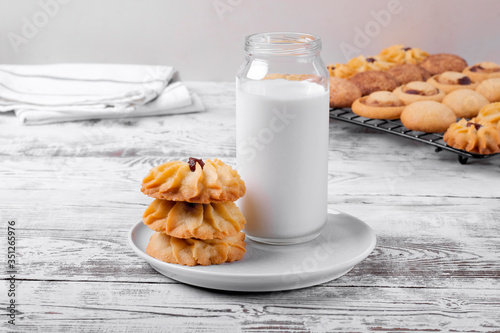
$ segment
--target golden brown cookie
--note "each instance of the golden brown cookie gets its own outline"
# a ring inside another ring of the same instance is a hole
[[[245,184],[236,171],[229,166],[217,159],[203,161],[198,159],[190,158],[189,162],[175,161],[165,163],[150,170],[148,174],[143,180],[141,191],[148,196],[159,199],[174,201],[182,201],[194,203],[207,203],[231,201],[235,201],[244,195],[246,190]]]
[[[191,203],[170,201],[155,199],[146,210],[143,217],[143,223],[153,230],[159,232],[163,232],[171,236],[178,238],[220,239],[236,235],[244,226],[246,221],[238,207],[232,202],[204,204],[197,204]]]
[[[398,119],[401,113],[404,108],[404,104],[399,99],[396,95],[391,92],[385,91],[379,91],[373,93],[368,96],[362,97],[355,101],[352,106],[352,111],[357,115],[368,118],[381,119]]]
[[[353,83],[346,79],[339,78],[335,77],[330,77],[330,107],[335,108],[339,108],[350,107],[355,100],[361,97],[361,90]]]
[[[474,82],[480,82],[487,79],[496,78],[500,78],[500,65],[493,62],[481,62],[469,67],[464,69],[463,73],[470,77]]]
[[[434,54],[426,58],[420,65],[422,67],[428,71],[432,75],[440,74],[446,72],[446,71],[461,72],[467,67],[467,62],[462,58],[456,55],[448,54]]]
[[[205,266],[215,264],[220,264],[226,262],[232,262],[241,259],[245,252],[245,234],[241,232],[232,237],[221,239],[208,240],[186,239],[182,239],[169,236],[164,233],[156,232],[152,236],[146,249],[146,253],[155,258],[165,262],[190,266],[201,265]]]
[[[368,95],[376,91],[393,91],[398,85],[397,80],[389,74],[385,72],[377,71],[369,70],[371,71],[362,72],[355,75],[349,80],[356,85],[360,89],[363,96]]]
[[[480,121],[473,117],[470,121],[463,119],[456,123],[450,126],[444,135],[443,140],[450,146],[459,149],[465,150],[473,153],[486,154],[491,154],[500,152],[500,133],[491,123]]]
[[[401,115],[401,121],[405,127],[411,130],[432,133],[444,133],[450,125],[456,122],[456,117],[453,111],[446,106],[438,102],[432,101],[420,101],[411,104],[405,107]]]
[[[382,50],[377,57],[381,60],[397,64],[412,64],[417,65],[421,63],[425,59],[429,56],[428,53],[418,48],[405,47],[405,46],[401,44],[397,44]]]
[[[402,64],[391,68],[386,72],[393,76],[397,80],[399,84],[405,84],[414,81],[425,81],[429,79],[431,75],[427,71],[421,67],[416,65],[410,64]]]
[[[443,72],[445,73],[435,75],[427,80],[427,82],[444,91],[445,95],[455,90],[464,89],[474,89],[478,86],[478,82],[473,82],[468,76],[462,73],[458,72]]]
[[[490,103],[485,97],[473,90],[467,89],[460,89],[454,91],[447,95],[442,101],[442,103],[450,108],[455,113],[458,118],[472,118],[477,116],[479,111],[486,105]]]
[[[500,102],[495,102],[497,103],[492,103],[487,105],[482,108],[478,114],[477,119],[482,122],[488,122],[497,127],[498,130],[500,130]]]
[[[426,82],[414,81],[415,82],[410,82],[399,87],[394,90],[394,94],[406,105],[416,102],[421,101],[434,101],[441,102],[445,96],[445,93],[431,84]]]
[[[476,91],[484,96],[491,102],[500,102],[500,78],[494,78],[492,79],[487,79],[483,81],[477,86]]]

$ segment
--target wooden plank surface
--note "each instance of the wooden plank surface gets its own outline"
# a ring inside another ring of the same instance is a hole
[[[60,332],[79,331],[159,332],[167,331],[210,332],[262,331],[329,332],[387,331],[395,332],[416,331],[499,332],[500,326],[500,157],[459,165],[456,155],[446,152],[435,153],[433,148],[415,144],[410,141],[336,121],[330,122],[329,207],[351,214],[367,222],[377,233],[377,247],[368,258],[343,277],[316,287],[287,292],[251,294],[212,291],[180,284],[157,273],[132,252],[127,241],[127,231],[136,223],[151,200],[139,191],[141,179],[150,168],[164,161],[192,156],[206,158],[217,157],[235,166],[234,87],[232,83],[193,83],[187,85],[201,96],[208,110],[202,113],[145,118],[80,122],[39,126],[20,126],[12,115],[0,115],[0,216],[3,226],[7,218],[17,218],[19,267],[19,331]],[[5,310],[7,303],[4,282],[0,289],[0,304]],[[6,237],[1,236],[2,248],[6,248]],[[0,329],[9,330],[4,320]]]

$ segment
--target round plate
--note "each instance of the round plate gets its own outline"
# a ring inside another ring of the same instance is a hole
[[[177,281],[205,288],[233,291],[254,292],[288,290],[312,286],[335,279],[347,273],[357,264],[366,258],[374,248],[376,243],[376,237],[372,229],[364,222],[352,216],[339,212],[328,213],[328,221],[320,236],[310,242],[294,245],[270,245],[259,243],[246,239],[246,252],[242,260],[231,263],[226,263],[219,265],[189,267],[176,264],[165,263],[146,254],[145,250],[150,238],[154,232],[141,222],[137,223],[129,232],[129,240],[132,247],[137,254],[144,259],[158,272]]]

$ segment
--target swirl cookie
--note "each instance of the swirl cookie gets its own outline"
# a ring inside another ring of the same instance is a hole
[[[335,108],[339,108],[350,107],[354,101],[362,96],[361,91],[355,84],[346,79],[339,78],[335,77],[330,77],[330,107]]]
[[[352,104],[352,111],[357,115],[368,118],[381,119],[398,119],[404,108],[404,104],[399,99],[396,95],[391,92],[385,91],[379,91],[358,99]]]
[[[496,102],[498,103],[492,103],[485,106],[479,111],[477,118],[478,121],[483,122],[488,122],[497,127],[498,130],[500,130],[500,102]]]
[[[462,73],[458,72],[443,72],[445,73],[435,75],[426,81],[427,82],[442,90],[447,94],[455,90],[464,89],[475,89],[478,85],[478,83],[474,82],[466,75]]]
[[[462,119],[458,122],[450,126],[444,135],[443,140],[450,146],[459,149],[465,150],[473,153],[486,154],[491,154],[500,152],[500,137],[499,132],[492,124],[478,120],[474,118],[469,121]]]
[[[148,175],[143,179],[141,191],[145,194],[154,198],[172,201],[183,201],[193,203],[209,203],[216,202],[235,201],[244,195],[246,190],[245,184],[236,171],[229,166],[217,159],[203,161],[198,159],[190,158],[189,162],[175,161],[165,163],[150,170]]]
[[[479,111],[485,106],[490,103],[485,97],[473,90],[467,89],[460,89],[454,91],[447,95],[442,101],[442,103],[450,108],[455,114],[459,118],[472,118],[477,116]]]
[[[245,234],[241,232],[232,237],[229,237],[222,240],[216,239],[212,240],[182,239],[169,236],[164,233],[156,232],[152,236],[146,249],[146,253],[155,258],[165,262],[190,266],[201,265],[205,266],[215,264],[220,264],[226,262],[232,262],[241,259],[245,252]]]
[[[371,71],[362,72],[355,75],[349,80],[356,85],[360,89],[363,96],[368,95],[376,91],[393,91],[398,85],[397,80],[386,72],[377,71],[369,70]]]
[[[477,86],[476,91],[485,97],[491,102],[500,102],[500,78],[494,78],[492,79],[487,79],[483,81]]]
[[[432,101],[420,101],[411,104],[405,107],[401,114],[401,121],[405,127],[411,130],[432,133],[442,133],[446,131],[450,125],[456,122],[456,117],[453,111],[446,106],[438,102]]]
[[[458,56],[450,54],[434,54],[426,58],[420,65],[432,75],[440,74],[448,71],[457,72],[462,72],[467,66],[467,62],[462,58]]]
[[[391,68],[386,72],[393,76],[397,80],[399,84],[404,84],[415,81],[426,81],[430,78],[430,74],[426,70],[419,66],[411,64],[402,64]]]
[[[406,105],[416,102],[421,101],[434,101],[441,102],[445,96],[445,93],[431,84],[426,82],[415,81],[403,85],[399,87],[394,90],[394,94]]]
[[[469,67],[464,69],[463,73],[470,77],[474,82],[480,82],[487,79],[496,78],[500,78],[500,65],[493,62],[481,62]]]
[[[246,221],[239,209],[233,202],[216,203],[208,204],[195,204],[183,202],[178,202],[155,199],[146,210],[143,217],[143,223],[153,230],[159,232],[163,232],[171,236],[178,238],[220,239],[236,235],[242,230]]]
[[[428,53],[418,48],[405,47],[405,46],[401,44],[397,44],[384,49],[379,53],[378,58],[385,61],[397,64],[409,64],[418,65],[429,56]]]

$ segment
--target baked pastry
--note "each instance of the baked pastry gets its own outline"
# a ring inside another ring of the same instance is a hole
[[[146,253],[155,258],[165,262],[190,266],[201,265],[205,266],[213,264],[220,264],[226,262],[232,262],[241,259],[245,252],[245,234],[241,232],[232,237],[229,237],[221,240],[217,239],[211,240],[185,239],[175,238],[160,232],[156,232],[152,236],[146,249]]]
[[[458,72],[453,72],[449,71],[441,74],[437,74],[427,80],[427,82],[444,91],[445,95],[455,90],[462,89],[474,89],[478,86],[478,82],[473,82],[468,76],[462,73]]]
[[[496,78],[500,78],[500,65],[493,62],[481,62],[469,67],[464,69],[463,73],[470,77],[474,82],[480,82],[487,79]]]
[[[442,103],[449,107],[455,114],[459,118],[472,118],[478,115],[478,112],[486,105],[490,103],[485,97],[473,90],[467,89],[460,89],[454,91],[447,95],[442,101]]]
[[[414,81],[403,85],[399,87],[394,90],[394,94],[406,105],[419,101],[434,101],[441,102],[445,96],[445,93],[441,89],[437,88],[430,83],[418,81]]]
[[[419,65],[428,71],[432,75],[440,74],[446,72],[446,71],[461,72],[467,67],[467,62],[462,58],[456,55],[450,54],[438,54],[430,55]]]
[[[349,80],[356,85],[360,89],[363,96],[368,95],[376,91],[393,91],[398,85],[397,80],[386,72],[369,70],[371,71],[362,72],[355,75]]]
[[[402,64],[393,67],[388,70],[387,73],[393,76],[397,80],[399,84],[405,84],[414,81],[425,81],[429,79],[431,75],[427,71],[421,67],[416,65],[410,64]]]
[[[348,79],[357,73],[354,69],[350,67],[345,64],[341,64],[337,63],[338,64],[326,66],[329,71],[330,77],[336,77]]]
[[[397,44],[384,49],[379,53],[378,58],[381,60],[397,64],[411,64],[418,65],[429,56],[428,53],[418,48],[405,47],[405,46],[401,44]]]
[[[491,124],[487,122],[483,122],[474,118],[469,121],[462,119],[458,122],[450,126],[444,135],[443,140],[450,146],[459,149],[465,150],[473,153],[486,154],[491,154],[500,152],[500,135],[498,130]]]
[[[209,203],[216,202],[235,201],[244,195],[246,190],[245,184],[236,171],[229,166],[217,159],[203,161],[200,159],[190,158],[189,162],[177,161],[168,162],[151,169],[143,181],[141,191],[148,196],[159,199],[174,201],[182,201],[194,203]]]
[[[456,122],[456,116],[452,110],[446,106],[438,102],[432,101],[420,101],[411,104],[405,107],[401,114],[401,121],[405,127],[411,130],[433,133],[444,133],[450,125]]]
[[[153,230],[159,232],[163,232],[171,236],[178,238],[220,239],[235,235],[242,230],[246,221],[238,207],[232,202],[205,204],[198,204],[155,199],[146,210],[143,216],[143,223]]]
[[[498,130],[500,130],[500,102],[496,102],[498,103],[492,103],[485,106],[479,111],[477,118],[478,121],[483,122],[488,122],[497,127]]]
[[[500,102],[500,78],[495,78],[491,79],[487,79],[479,83],[479,84],[476,89],[476,91],[484,96],[491,102]]]
[[[362,96],[361,91],[355,84],[346,79],[335,77],[330,77],[330,107],[335,108],[339,108],[350,107],[354,101]]]
[[[377,91],[379,92],[374,92],[368,96],[362,97],[355,101],[352,106],[352,111],[357,115],[368,118],[381,119],[398,119],[404,108],[404,104],[399,99],[396,95],[391,92],[385,91]]]

